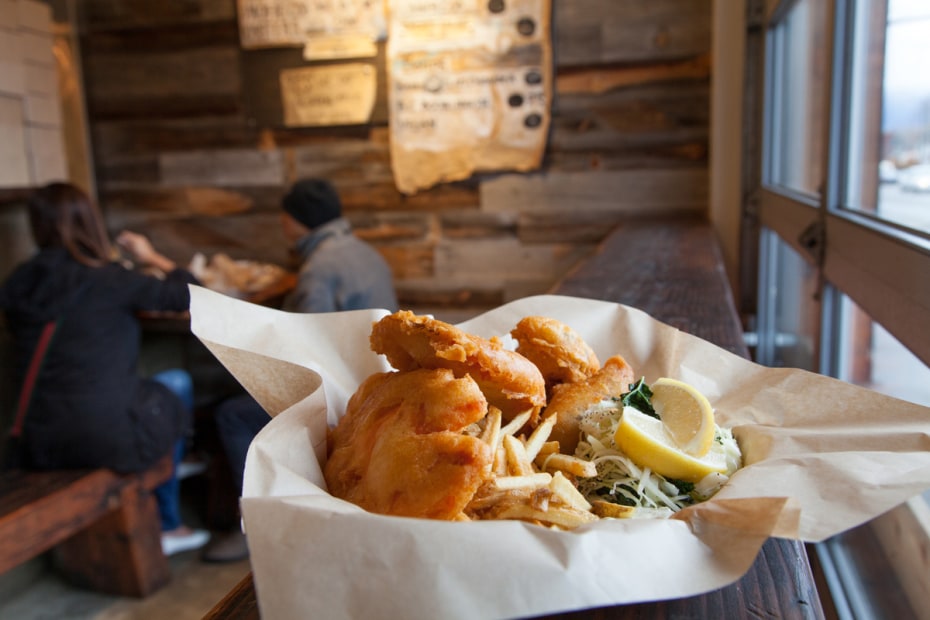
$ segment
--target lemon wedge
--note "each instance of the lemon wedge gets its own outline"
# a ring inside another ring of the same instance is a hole
[[[614,437],[616,445],[635,463],[665,477],[697,483],[710,473],[727,473],[727,460],[724,445],[713,441],[713,426],[711,430],[711,446],[703,457],[692,456],[683,451],[669,432],[666,423],[630,407],[625,407]]]
[[[671,378],[659,378],[651,386],[653,395],[651,401],[655,410],[675,444],[688,455],[695,457],[704,457],[713,445],[715,426],[714,412],[707,398],[691,385]]]

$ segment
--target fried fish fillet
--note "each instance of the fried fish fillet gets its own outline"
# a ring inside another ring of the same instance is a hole
[[[579,418],[585,411],[605,398],[619,395],[627,391],[629,385],[635,381],[633,370],[622,356],[615,355],[605,361],[600,370],[586,380],[579,382],[562,384],[555,387],[546,410],[546,415],[557,415],[557,420],[549,439],[560,441],[560,453],[573,454],[579,440]]]
[[[532,427],[537,423],[539,411],[546,403],[545,381],[539,369],[523,355],[506,349],[495,339],[488,340],[468,333],[452,325],[429,317],[416,315],[409,311],[400,311],[383,318],[374,324],[370,339],[372,351],[385,355],[392,366],[402,371],[418,368],[447,368],[452,370],[456,377],[471,376],[478,385],[490,405],[500,408],[505,422],[526,411],[532,412],[527,426]]]
[[[540,370],[550,391],[554,385],[582,381],[588,378],[600,369],[600,363],[595,353],[579,334],[569,326],[555,319],[541,316],[527,316],[520,320],[510,334],[519,342],[516,351],[532,361]]]
[[[458,517],[480,486],[490,475],[492,456],[490,447],[481,439],[464,434],[463,429],[487,415],[488,404],[477,384],[469,377],[455,378],[449,369],[418,369],[405,372],[376,373],[364,381],[348,402],[346,414],[330,434],[324,475],[330,494],[356,504],[369,511],[384,514],[450,520]]]

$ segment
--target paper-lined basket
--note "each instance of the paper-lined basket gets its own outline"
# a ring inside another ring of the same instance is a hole
[[[242,507],[260,609],[265,618],[459,618],[496,618],[537,615],[566,610],[691,596],[727,585],[744,575],[769,535],[816,542],[872,519],[930,487],[930,409],[805,371],[762,367],[653,319],[639,310],[612,303],[561,296],[534,296],[510,303],[459,325],[465,330],[484,337],[505,336],[524,315],[545,315],[571,325],[603,359],[619,352],[648,383],[664,375],[691,383],[710,399],[719,425],[732,428],[744,455],[744,465],[715,497],[666,520],[603,520],[566,533],[516,521],[443,522],[375,515],[327,494],[322,474],[327,425],[336,423],[355,387],[371,373],[390,369],[367,345],[372,323],[388,312],[372,310],[324,314],[291,314],[239,301],[192,286],[192,330],[274,418],[254,440],[247,460]]]

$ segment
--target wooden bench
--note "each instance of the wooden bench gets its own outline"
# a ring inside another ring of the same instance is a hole
[[[36,472],[16,470],[0,473],[0,574],[51,549],[55,566],[73,584],[98,591],[122,596],[143,597],[159,589],[170,581],[170,571],[167,559],[161,550],[161,528],[157,505],[152,491],[171,476],[172,463],[169,455],[145,472],[123,475],[104,469]]]

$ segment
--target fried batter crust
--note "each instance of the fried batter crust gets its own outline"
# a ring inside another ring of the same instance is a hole
[[[469,377],[455,378],[449,369],[420,369],[406,372],[376,373],[364,381],[348,402],[346,414],[330,434],[324,476],[331,494],[356,504],[369,511],[383,514],[451,520],[458,516],[490,474],[492,456],[490,448],[483,440],[461,433],[465,427],[482,419],[488,411],[487,402],[476,383]]]
[[[517,352],[523,355],[535,364],[542,373],[549,391],[556,384],[584,381],[600,369],[600,363],[595,353],[579,334],[569,326],[555,319],[541,316],[528,316],[519,321],[510,334],[518,341]]]
[[[400,311],[383,318],[374,324],[370,339],[372,350],[385,355],[393,367],[401,371],[419,368],[447,368],[452,370],[456,377],[471,376],[478,385],[490,404],[500,408],[505,422],[528,409],[532,416],[527,424],[531,428],[537,423],[539,411],[546,403],[545,381],[539,369],[523,355],[506,349],[496,340],[489,340],[467,333],[453,325],[408,311]]]
[[[579,440],[579,417],[589,408],[605,398],[622,395],[634,380],[633,370],[622,356],[616,355],[605,361],[601,369],[589,378],[581,382],[561,384],[555,387],[546,410],[546,416],[554,414],[558,417],[549,439],[559,441],[561,453],[573,454]]]

